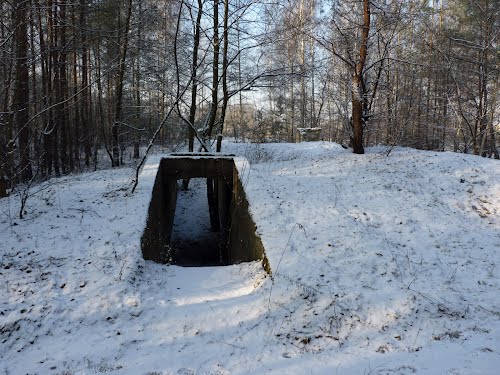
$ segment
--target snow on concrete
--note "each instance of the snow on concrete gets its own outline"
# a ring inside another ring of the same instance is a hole
[[[140,242],[159,157],[150,158],[143,170],[138,188],[132,196],[128,190],[135,171],[124,168],[53,179],[35,188],[38,192],[28,199],[25,220],[18,220],[19,200],[14,196],[0,200],[0,374],[305,374],[496,374],[500,365],[500,163],[464,154],[428,152],[404,149],[369,148],[366,155],[355,155],[333,143],[318,142],[298,144],[225,144],[225,151],[246,156],[244,186],[271,266],[272,278],[265,273],[259,262],[221,267],[187,268],[157,264],[141,259]]]

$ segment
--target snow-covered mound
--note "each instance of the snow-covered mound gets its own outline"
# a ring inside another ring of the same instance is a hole
[[[496,374],[500,365],[500,162],[462,154],[427,152],[405,149],[368,148],[366,155],[355,155],[333,143],[318,142],[298,144],[225,144],[225,151],[245,156],[252,164],[245,181],[246,193],[271,265],[272,277],[266,275],[259,262],[225,267],[187,268],[154,264],[141,258],[140,243],[154,172],[146,167],[135,195],[126,193],[134,171],[129,168],[54,179],[34,188],[37,193],[28,199],[25,218],[18,220],[19,200],[14,196],[0,200],[0,374],[294,374]]]

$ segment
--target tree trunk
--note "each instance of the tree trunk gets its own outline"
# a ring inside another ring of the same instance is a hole
[[[66,4],[59,3],[58,26],[58,55],[56,71],[58,75],[56,81],[56,98],[58,105],[57,104],[56,117],[58,131],[60,131],[60,149],[61,167],[64,174],[71,170],[72,159],[71,155],[68,151],[69,136],[68,131],[67,111],[66,107],[67,89],[68,85],[66,71],[67,60],[66,45]]]
[[[73,30],[72,37],[73,41],[72,50],[72,71],[73,105],[73,131],[71,135],[71,142],[70,144],[73,155],[74,165],[79,171],[81,167],[80,162],[81,137],[80,133],[83,126],[81,120],[82,107],[86,104],[84,103],[80,103],[81,94],[79,94],[78,75],[78,61],[77,46],[78,36],[76,30],[77,5],[72,8],[71,20],[72,19]]]
[[[364,113],[364,103],[366,100],[366,96],[365,87],[363,79],[364,69],[367,55],[369,31],[370,31],[370,0],[363,0],[363,23],[361,44],[359,54],[359,60],[355,67],[352,79],[352,92],[351,96],[352,106],[352,128],[353,132],[352,143],[354,153],[360,154],[364,153],[363,141]]]
[[[104,107],[103,98],[104,96],[101,78],[101,68],[100,51],[98,43],[96,49],[93,54],[95,59],[96,72],[97,88],[97,101],[98,121],[101,131],[102,135],[102,139],[106,152],[110,159],[113,166],[113,156],[110,149],[106,132],[106,126],[105,128],[106,121]],[[95,147],[96,151],[94,154],[97,159],[97,152],[98,146],[97,141]]]
[[[90,160],[92,155],[91,136],[90,126],[91,120],[90,111],[91,113],[91,99],[92,101],[91,89],[89,79],[89,51],[87,42],[86,27],[86,12],[87,0],[80,0],[79,4],[80,8],[79,20],[81,40],[81,80],[82,90],[81,97],[82,101],[81,108],[81,115],[80,117],[82,126],[81,130],[83,141],[83,145],[85,157],[85,165],[90,167]]]
[[[138,25],[137,46],[135,60],[135,70],[134,74],[135,90],[136,121],[136,128],[139,129],[141,126],[140,122],[142,116],[141,115],[142,108],[141,107],[141,64],[142,42],[142,1],[139,1],[138,6],[138,19],[139,17]],[[139,159],[140,155],[140,142],[141,138],[140,131],[141,130],[135,130],[134,140],[133,159]]]
[[[300,35],[300,98],[300,126],[303,128],[307,127],[306,122],[307,101],[306,86],[306,41],[305,28],[306,24],[305,15],[305,9],[304,0],[301,0],[299,11]]]
[[[359,154],[364,154],[363,141],[363,113],[362,96],[363,94],[361,88],[361,77],[354,75],[352,81],[352,92],[351,96],[352,106],[352,127],[353,131],[352,142],[353,152]]]
[[[118,73],[118,78],[116,82],[116,91],[115,108],[114,119],[112,127],[112,162],[113,166],[120,166],[120,151],[118,135],[118,130],[122,120],[122,107],[124,79],[128,46],[131,15],[132,13],[132,0],[128,0],[126,20],[125,21],[124,38],[123,42],[120,46],[120,59]]]
[[[193,41],[192,63],[191,70],[191,77],[192,81],[191,88],[191,102],[189,110],[188,127],[187,131],[188,139],[188,151],[193,153],[194,149],[195,129],[194,130],[195,125],[197,108],[198,72],[198,56],[200,39],[201,21],[203,13],[203,0],[198,0],[197,16],[195,26]],[[182,182],[182,190],[188,190],[189,186],[189,179],[184,179]]]
[[[213,55],[213,65],[212,70],[213,74],[212,85],[212,100],[210,112],[207,125],[206,137],[204,137],[208,144],[210,143],[210,139],[215,123],[218,104],[218,98],[219,54],[220,47],[219,40],[219,34],[218,30],[219,26],[218,7],[218,0],[214,0],[213,19],[214,30],[213,43],[214,48]],[[216,180],[207,178],[207,195],[209,207],[210,220],[212,231],[220,231],[220,226],[218,214],[217,193],[217,187]]]
[[[0,64],[0,86],[3,90],[1,91],[2,99],[2,104],[0,108],[0,136],[0,154],[2,157],[0,160],[0,184],[3,184],[3,189],[0,189],[0,195],[5,196],[8,185],[13,173],[14,156],[13,153],[14,142],[10,142],[13,138],[14,127],[13,119],[11,115],[11,86],[15,84],[14,67],[14,62],[12,58],[9,58],[9,51],[12,51],[15,45],[15,40],[11,39],[7,45],[7,40],[10,33],[10,29],[6,22],[4,22],[4,16],[7,20],[14,14],[8,14],[7,8],[9,10],[10,4],[4,3],[0,4],[0,40],[5,41],[5,49],[0,49],[0,59],[6,63]]]
[[[15,64],[16,88],[15,86],[14,103],[15,122],[19,137],[19,151],[20,155],[19,176],[21,181],[27,181],[31,179],[33,175],[30,157],[30,137],[29,114],[29,71],[28,48],[28,30],[27,17],[29,4],[29,0],[14,0],[14,12],[16,29],[15,34],[16,45]]]
[[[217,134],[217,139],[216,152],[221,152],[221,146],[225,119],[229,98],[229,94],[227,80],[227,72],[229,63],[228,60],[228,56],[229,34],[228,29],[229,7],[229,0],[224,0],[224,10],[223,33],[223,57],[222,70],[223,68],[222,77],[223,95],[223,99],[220,117],[220,123],[219,128]]]
[[[198,63],[198,53],[200,40],[200,36],[201,20],[203,12],[203,0],[198,0],[198,9],[195,28],[193,52],[192,59],[192,69],[191,73],[192,77],[191,98],[190,112],[189,115],[188,143],[188,147],[189,152],[194,152],[194,138],[195,136],[193,127],[195,126],[197,93],[198,85],[197,73]]]
[[[213,50],[212,82],[212,86],[211,90],[212,92],[211,105],[210,112],[207,124],[206,135],[206,139],[210,140],[213,130],[215,123],[217,111],[218,103],[219,66],[219,53],[220,49],[219,32],[218,28],[219,28],[218,0],[214,0],[213,17],[214,18],[213,22],[214,28],[213,44],[214,52]]]

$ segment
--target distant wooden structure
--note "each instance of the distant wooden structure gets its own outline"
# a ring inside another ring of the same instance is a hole
[[[297,137],[296,141],[297,143],[302,142],[309,142],[320,141],[321,139],[321,134],[322,128],[316,127],[314,128],[297,128]]]

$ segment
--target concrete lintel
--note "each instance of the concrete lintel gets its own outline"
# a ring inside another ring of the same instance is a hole
[[[160,169],[162,174],[170,178],[181,179],[195,178],[199,177],[210,178],[222,178],[229,182],[227,183],[232,183],[232,175],[234,167],[234,161],[230,158],[220,158],[222,159],[212,158],[168,157],[162,159]]]

